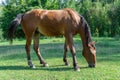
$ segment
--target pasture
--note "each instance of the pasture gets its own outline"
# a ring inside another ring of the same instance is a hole
[[[33,49],[33,46],[31,46],[31,56],[33,63],[36,67],[35,69],[30,69],[27,64],[27,59],[25,50],[24,46],[25,44],[25,40],[15,40],[13,43],[13,45],[8,45],[10,44],[6,41],[7,42],[1,41],[0,44],[0,80],[119,80],[120,78],[120,40],[112,38],[94,38],[92,39],[98,42],[96,42],[97,54],[97,64],[96,68],[87,68],[88,64],[87,63],[82,55],[82,44],[80,40],[80,38],[74,38],[74,40],[77,56],[78,63],[80,67],[81,71],[79,72],[74,71],[73,68],[72,63],[72,59],[70,51],[69,52],[69,57],[68,57],[70,64],[70,66],[64,66],[63,59],[63,54],[64,38],[49,38],[47,39],[45,38],[40,40],[40,45],[41,53],[45,60],[49,65],[49,67],[43,67],[40,63],[39,65],[39,61]]]

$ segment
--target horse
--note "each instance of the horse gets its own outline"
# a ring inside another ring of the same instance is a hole
[[[76,57],[76,51],[74,46],[73,39],[74,35],[79,34],[81,38],[82,42],[83,50],[82,49],[82,54],[86,60],[88,64],[88,67],[95,67],[96,65],[96,51],[95,42],[92,41],[90,28],[87,22],[84,17],[80,15],[77,11],[74,10],[69,8],[65,8],[65,9],[56,10],[52,10],[36,9],[31,10],[26,12],[27,13],[22,13],[18,14],[16,18],[15,19],[11,21],[8,31],[9,38],[12,43],[14,35],[14,34],[17,27],[20,23],[22,25],[22,29],[25,35],[26,39],[26,43],[25,50],[26,48],[27,58],[28,64],[30,68],[35,68],[31,60],[30,51],[30,47],[32,39],[33,39],[34,43],[33,42],[33,47],[40,61],[40,64],[43,64],[44,67],[47,67],[48,65],[43,58],[40,52],[39,46],[39,42],[40,34],[42,34],[46,36],[59,36],[61,35],[65,37],[64,49],[64,53],[63,60],[66,66],[67,65],[68,67],[69,63],[67,59],[67,53],[69,48],[72,55],[73,65],[75,71],[80,71],[80,66],[79,68],[78,63]]]

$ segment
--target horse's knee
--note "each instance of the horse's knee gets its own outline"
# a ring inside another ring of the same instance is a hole
[[[34,45],[33,44],[33,49],[36,50],[36,46]]]
[[[29,53],[30,52],[30,48],[27,44],[25,47],[27,53]]]
[[[27,45],[25,45],[25,49],[27,49]]]
[[[33,48],[36,52],[38,50],[38,46],[34,45]]]
[[[76,51],[74,47],[71,47],[70,50],[73,55],[76,55]]]

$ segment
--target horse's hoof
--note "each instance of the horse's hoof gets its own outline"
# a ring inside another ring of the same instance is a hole
[[[76,69],[74,70],[76,71],[80,71],[80,69],[78,68]]]
[[[33,69],[35,68],[37,68],[33,65],[29,67]]]
[[[43,64],[44,67],[49,67],[49,65],[47,64]]]
[[[80,69],[78,68],[76,69],[74,70],[76,71],[80,71]]]
[[[80,68],[79,67],[75,67],[74,70],[76,71],[80,71]]]
[[[70,66],[70,64],[69,63],[65,63],[65,66]]]

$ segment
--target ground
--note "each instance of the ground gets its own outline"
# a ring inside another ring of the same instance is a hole
[[[120,41],[119,39],[111,38],[94,38],[92,39],[96,41],[97,55],[97,64],[96,68],[89,68],[87,67],[88,65],[81,53],[82,51],[82,44],[80,40],[80,38],[74,38],[75,46],[76,49],[78,62],[81,69],[81,71],[79,72],[74,71],[72,64],[72,60],[70,51],[69,53],[69,57],[68,58],[71,65],[68,67],[69,66],[64,66],[63,59],[63,54],[64,38],[47,38],[49,39],[44,38],[46,39],[41,39],[40,43],[41,53],[44,58],[49,65],[49,67],[43,67],[40,63],[39,65],[39,61],[36,55],[31,46],[31,54],[32,60],[36,67],[35,69],[30,69],[27,64],[27,60],[26,56],[25,47],[24,49],[25,40],[16,40],[12,43],[14,44],[9,46],[8,41],[1,41],[0,44],[0,80],[119,80],[120,78]]]

